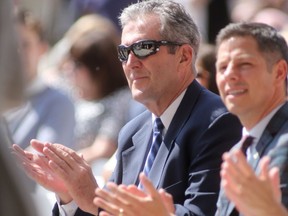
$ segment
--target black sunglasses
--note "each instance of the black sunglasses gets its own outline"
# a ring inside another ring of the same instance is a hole
[[[128,57],[131,50],[135,56],[140,59],[143,59],[149,56],[154,54],[158,51],[160,46],[165,46],[169,45],[178,46],[184,45],[183,44],[175,42],[166,41],[164,40],[160,41],[152,40],[144,40],[131,44],[130,46],[120,45],[118,47],[118,57],[121,62],[124,62],[128,60]]]

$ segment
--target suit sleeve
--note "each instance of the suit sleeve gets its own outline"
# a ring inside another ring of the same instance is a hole
[[[214,215],[216,211],[216,205],[220,188],[220,169],[222,161],[222,154],[232,148],[235,143],[237,143],[241,136],[241,125],[236,117],[230,114],[225,113],[213,121],[200,137],[193,147],[189,151],[191,156],[189,164],[189,173],[187,181],[188,186],[185,192],[185,198],[184,205],[176,205],[176,215],[201,215],[205,216],[210,215]]]
[[[288,179],[288,141],[285,142],[287,143],[282,143],[282,145],[277,146],[268,154],[271,158],[270,165],[270,167],[275,167],[275,166],[279,168],[280,180],[280,184],[282,197],[281,199],[284,206],[288,209],[288,185],[287,187]]]

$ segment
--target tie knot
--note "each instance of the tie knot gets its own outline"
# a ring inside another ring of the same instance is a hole
[[[164,126],[160,118],[156,118],[154,124],[154,132],[160,132],[161,134],[162,130],[163,132]]]
[[[241,149],[245,156],[246,154],[246,152],[249,146],[253,143],[254,137],[249,135],[250,136],[244,136],[243,138],[243,142],[241,148]]]

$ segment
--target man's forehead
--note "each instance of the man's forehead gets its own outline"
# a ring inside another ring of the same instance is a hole
[[[241,51],[245,53],[246,52],[256,51],[258,50],[256,41],[251,37],[232,37],[222,41],[219,45],[217,51],[217,56],[221,55],[224,51],[232,53],[239,52]]]
[[[127,24],[124,27],[122,31],[121,42],[121,44],[125,44],[128,45],[137,41],[145,39],[160,39],[159,28],[159,23],[156,22],[150,23],[145,22],[141,21],[132,21]]]

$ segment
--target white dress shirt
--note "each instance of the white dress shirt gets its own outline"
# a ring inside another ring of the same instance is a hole
[[[254,137],[252,144],[252,145],[249,146],[247,150],[247,160],[249,161],[251,158],[252,156],[254,159],[258,159],[256,158],[260,156],[258,154],[256,151],[256,144],[259,142],[260,138],[264,131],[266,127],[274,115],[283,105],[284,104],[281,104],[274,109],[266,116],[259,122],[250,130],[248,131],[244,126],[242,132],[242,137],[249,135],[250,136]]]

